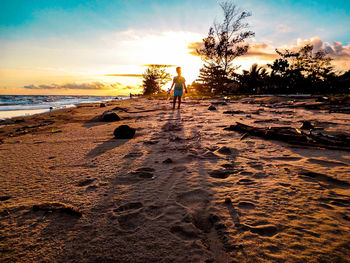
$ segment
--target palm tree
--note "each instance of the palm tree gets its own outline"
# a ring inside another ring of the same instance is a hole
[[[252,93],[259,92],[259,91],[263,85],[268,74],[265,68],[257,65],[259,64],[254,63],[251,67],[249,71],[245,70],[243,70],[243,74],[241,76],[241,82],[248,90],[248,92],[254,92]]]

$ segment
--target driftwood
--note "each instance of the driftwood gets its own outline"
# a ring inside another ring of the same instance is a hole
[[[316,131],[305,132],[301,130],[289,127],[273,127],[263,128],[246,125],[238,122],[234,125],[231,125],[223,129],[228,130],[237,131],[242,133],[265,138],[273,140],[277,140],[286,142],[291,144],[295,144],[309,146],[332,149],[350,151],[350,136],[346,135],[339,135],[335,136],[326,134]]]

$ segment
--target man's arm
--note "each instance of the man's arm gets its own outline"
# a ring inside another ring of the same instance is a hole
[[[184,83],[183,83],[186,94],[188,92],[187,89],[185,81]]]

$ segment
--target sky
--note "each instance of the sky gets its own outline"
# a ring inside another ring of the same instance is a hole
[[[194,50],[206,35],[214,20],[220,21],[222,12],[217,0],[151,0],[147,1],[139,0],[120,1],[106,0],[83,1],[79,0],[0,0],[0,94],[29,94],[120,95],[139,92],[142,79],[138,76],[144,72],[147,64],[163,64],[181,66],[188,84],[196,79],[203,64],[200,58],[196,56]],[[252,15],[245,20],[249,25],[249,30],[255,31],[255,37],[249,40],[250,48],[248,53],[234,62],[243,69],[248,68],[254,63],[261,65],[271,62],[276,58],[275,48],[296,49],[307,43],[314,44],[315,50],[326,49],[338,71],[350,69],[350,1],[346,0],[331,1],[321,0],[316,1],[268,0],[237,0],[233,2],[242,10],[249,11]],[[171,66],[168,70],[171,75],[175,75],[175,68]]]

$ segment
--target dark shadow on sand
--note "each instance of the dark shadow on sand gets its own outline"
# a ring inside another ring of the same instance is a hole
[[[104,142],[93,149],[86,155],[87,156],[85,157],[92,158],[96,157],[100,155],[117,147],[119,147],[129,141],[131,139],[116,139],[114,138]]]
[[[114,122],[110,122],[102,121],[102,119],[100,115],[98,116],[96,116],[91,119],[87,121],[83,124],[83,127],[88,128],[99,126],[111,123],[115,123]],[[115,122],[117,122],[116,120]]]

